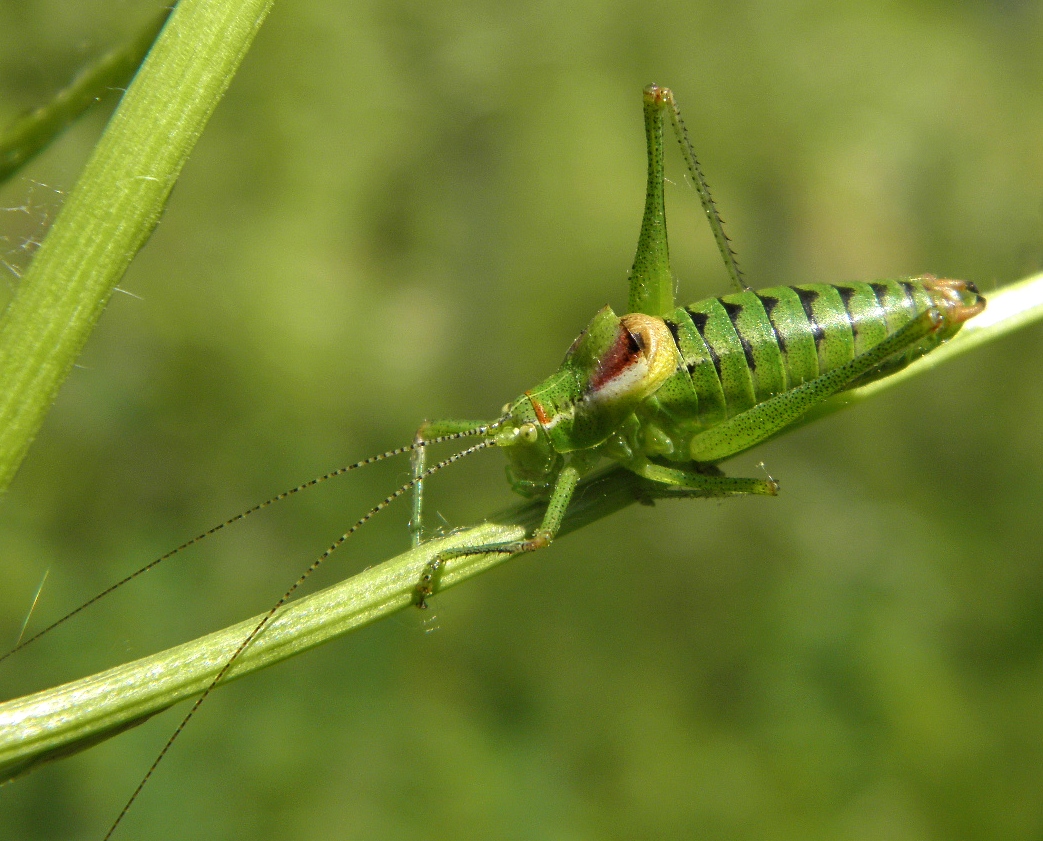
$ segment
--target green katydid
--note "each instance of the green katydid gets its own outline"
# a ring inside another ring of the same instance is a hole
[[[544,521],[529,539],[498,545],[476,546],[432,561],[417,588],[417,604],[424,608],[445,559],[463,554],[528,552],[547,545],[556,535],[578,482],[600,460],[607,458],[681,496],[704,497],[778,493],[776,481],[724,477],[715,465],[773,436],[833,394],[899,370],[955,334],[961,324],[983,310],[986,302],[971,283],[928,276],[875,282],[769,288],[756,293],[746,287],[670,90],[652,85],[643,92],[648,147],[648,181],[644,217],[630,282],[629,313],[620,317],[605,306],[571,346],[559,370],[508,405],[502,418],[484,425],[508,458],[512,487],[524,495],[548,496]],[[669,117],[726,266],[739,292],[675,308],[665,220],[663,154],[664,116]],[[424,424],[417,441],[474,428],[473,422],[440,421]],[[423,448],[414,457],[417,499],[421,499]],[[419,538],[421,506],[414,506],[414,527]]]
[[[725,476],[717,465],[785,429],[832,395],[897,371],[956,333],[964,322],[982,311],[986,303],[971,283],[928,276],[865,283],[811,284],[753,291],[746,286],[670,90],[652,85],[643,92],[648,150],[648,180],[644,215],[630,282],[628,313],[621,317],[605,306],[571,345],[559,370],[507,405],[499,418],[484,422],[446,420],[423,423],[413,444],[369,458],[289,490],[205,532],[130,576],[18,646],[22,648],[101,597],[184,548],[278,500],[331,477],[405,452],[413,455],[413,477],[369,511],[304,572],[242,642],[178,726],[105,837],[110,836],[188,720],[277,611],[322,562],[354,532],[397,497],[414,491],[411,527],[414,544],[422,540],[423,484],[434,472],[474,452],[496,446],[505,451],[512,488],[523,495],[547,500],[542,522],[530,537],[505,543],[473,545],[439,555],[427,565],[416,584],[414,602],[423,609],[438,588],[439,575],[455,556],[492,553],[513,554],[541,549],[556,537],[579,480],[606,459],[661,487],[656,496],[715,497],[778,493],[776,480]],[[683,307],[675,306],[665,220],[663,134],[669,118],[736,292]],[[424,463],[428,445],[471,437],[479,442],[429,468]]]

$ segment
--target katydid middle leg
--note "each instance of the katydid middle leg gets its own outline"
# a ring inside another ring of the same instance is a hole
[[[766,479],[757,479],[725,476],[715,466],[705,465],[702,470],[667,467],[641,458],[623,465],[636,474],[663,487],[663,492],[656,491],[653,496],[688,498],[699,498],[756,495],[774,496],[778,494],[779,483],[770,477]]]

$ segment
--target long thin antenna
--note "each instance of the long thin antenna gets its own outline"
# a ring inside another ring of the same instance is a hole
[[[372,508],[315,560],[273,606],[243,640],[235,651],[196,701],[169,738],[135,790],[102,840],[108,841],[143,789],[170,748],[214,688],[225,676],[242,653],[264,629],[274,615],[288,600],[292,595],[322,564],[336,550],[354,533],[378,513],[409,490],[418,482],[447,466],[480,450],[497,445],[495,440],[487,439],[447,458],[402,485],[378,504]],[[395,452],[403,452],[413,449],[408,447]],[[480,428],[488,431],[493,424]],[[455,437],[463,437],[464,433],[456,433]],[[444,436],[442,441],[455,436]],[[464,434],[479,434],[471,431]]]
[[[55,629],[89,607],[136,578],[151,570],[164,561],[231,525],[273,504],[311,487],[359,468],[431,445],[476,435],[481,435],[495,429],[502,424],[502,418],[469,430],[454,433],[424,441],[415,441],[411,445],[397,448],[367,458],[317,477],[272,497],[194,537],[116,582],[40,631],[21,641],[0,657],[1,662]]]

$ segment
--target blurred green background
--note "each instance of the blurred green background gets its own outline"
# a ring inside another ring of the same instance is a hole
[[[0,632],[11,643],[44,570],[51,570],[34,623],[41,625],[172,546],[263,498],[343,463],[407,442],[423,417],[485,417],[549,372],[599,306],[623,308],[644,195],[641,87],[652,81],[673,87],[745,270],[754,286],[933,273],[975,280],[984,293],[1043,266],[1043,8],[1038,2],[441,2],[277,2],[184,173],[160,225],[122,283],[9,493],[0,502]],[[731,473],[756,476],[760,460],[783,484],[779,499],[665,503],[626,511],[436,599],[430,614],[407,613],[215,693],[171,753],[120,830],[122,839],[1037,839],[1043,836],[1043,560],[1038,523],[1043,475],[1043,332],[1036,328],[734,461]],[[179,642],[264,610],[326,545],[406,474],[404,461],[341,479],[210,540],[2,667],[4,696],[25,694]],[[0,838],[99,839],[177,722],[173,713],[0,789]],[[152,3],[0,0],[0,124],[48,98],[87,61],[135,32],[158,8]],[[112,101],[83,120],[0,191],[0,267],[8,296],[102,128]],[[670,239],[682,301],[725,292],[727,279],[677,154],[671,149]],[[496,453],[478,457],[429,483],[429,511],[450,529],[512,503]],[[327,584],[405,547],[407,506],[398,506],[326,565]]]

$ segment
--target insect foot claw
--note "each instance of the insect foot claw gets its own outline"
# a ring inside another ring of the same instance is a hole
[[[522,551],[533,551],[547,547],[550,543],[552,539],[552,535],[546,532],[542,532],[535,535],[529,541],[524,541]]]
[[[444,564],[444,559],[437,557],[426,564],[415,589],[414,603],[417,608],[421,610],[426,610],[429,606],[426,599],[433,594],[435,587],[435,581],[437,574]]]

